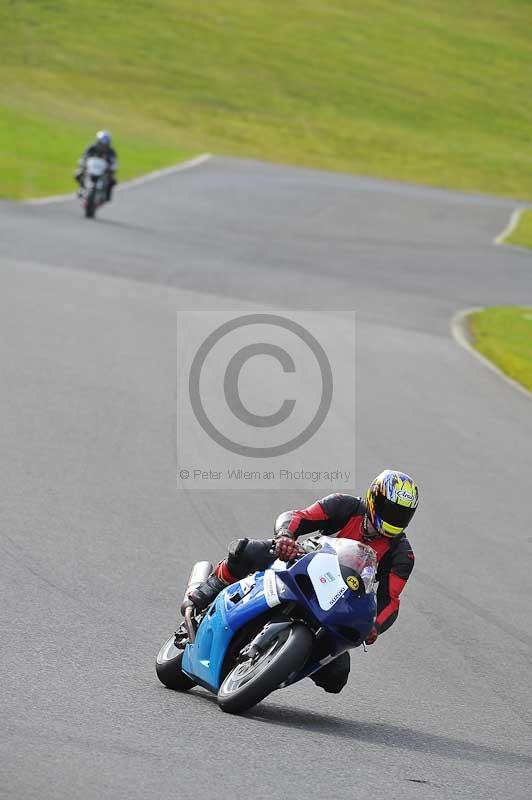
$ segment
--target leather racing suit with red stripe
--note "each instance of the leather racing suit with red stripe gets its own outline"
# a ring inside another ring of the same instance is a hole
[[[285,512],[276,520],[275,535],[288,535],[293,538],[319,530],[322,534],[352,539],[370,545],[377,555],[378,565],[377,579],[379,583],[377,594],[377,611],[376,626],[379,633],[387,630],[397,618],[400,604],[400,595],[412,571],[414,564],[414,554],[408,540],[404,534],[394,539],[379,535],[374,538],[367,538],[365,534],[366,507],[361,498],[343,494],[332,494],[304,509]]]

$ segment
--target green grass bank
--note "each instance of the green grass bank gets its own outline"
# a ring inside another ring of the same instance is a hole
[[[72,164],[98,127],[113,131],[125,178],[203,151],[244,156],[505,195],[532,197],[532,36],[532,4],[527,0],[384,0],[365,2],[357,0],[210,0],[207,4],[176,0],[89,0],[6,0],[0,4],[3,79],[0,86],[0,196],[18,198],[70,189]]]
[[[521,213],[518,224],[509,236],[505,238],[504,243],[507,244],[512,244],[532,248],[532,210],[526,210]]]
[[[471,314],[469,321],[474,346],[485,356],[495,363],[509,376],[520,383],[532,392],[532,307],[501,306],[490,308]]]

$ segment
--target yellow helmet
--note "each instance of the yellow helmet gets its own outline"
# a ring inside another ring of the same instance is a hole
[[[390,538],[397,537],[403,533],[413,516],[417,507],[419,498],[419,491],[417,486],[407,474],[394,470],[385,470],[373,480],[366,494],[366,501],[368,517],[375,529],[381,534]]]

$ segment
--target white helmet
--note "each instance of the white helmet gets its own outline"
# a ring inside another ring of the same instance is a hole
[[[96,137],[97,142],[105,146],[111,146],[111,135],[107,130],[102,130],[97,132]]]

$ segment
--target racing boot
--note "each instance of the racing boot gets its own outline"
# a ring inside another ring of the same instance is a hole
[[[212,574],[206,581],[190,591],[187,596],[190,603],[194,608],[198,612],[202,611],[210,605],[218,595],[228,584],[219,578],[216,574]],[[181,609],[183,615],[188,604],[186,599]]]

